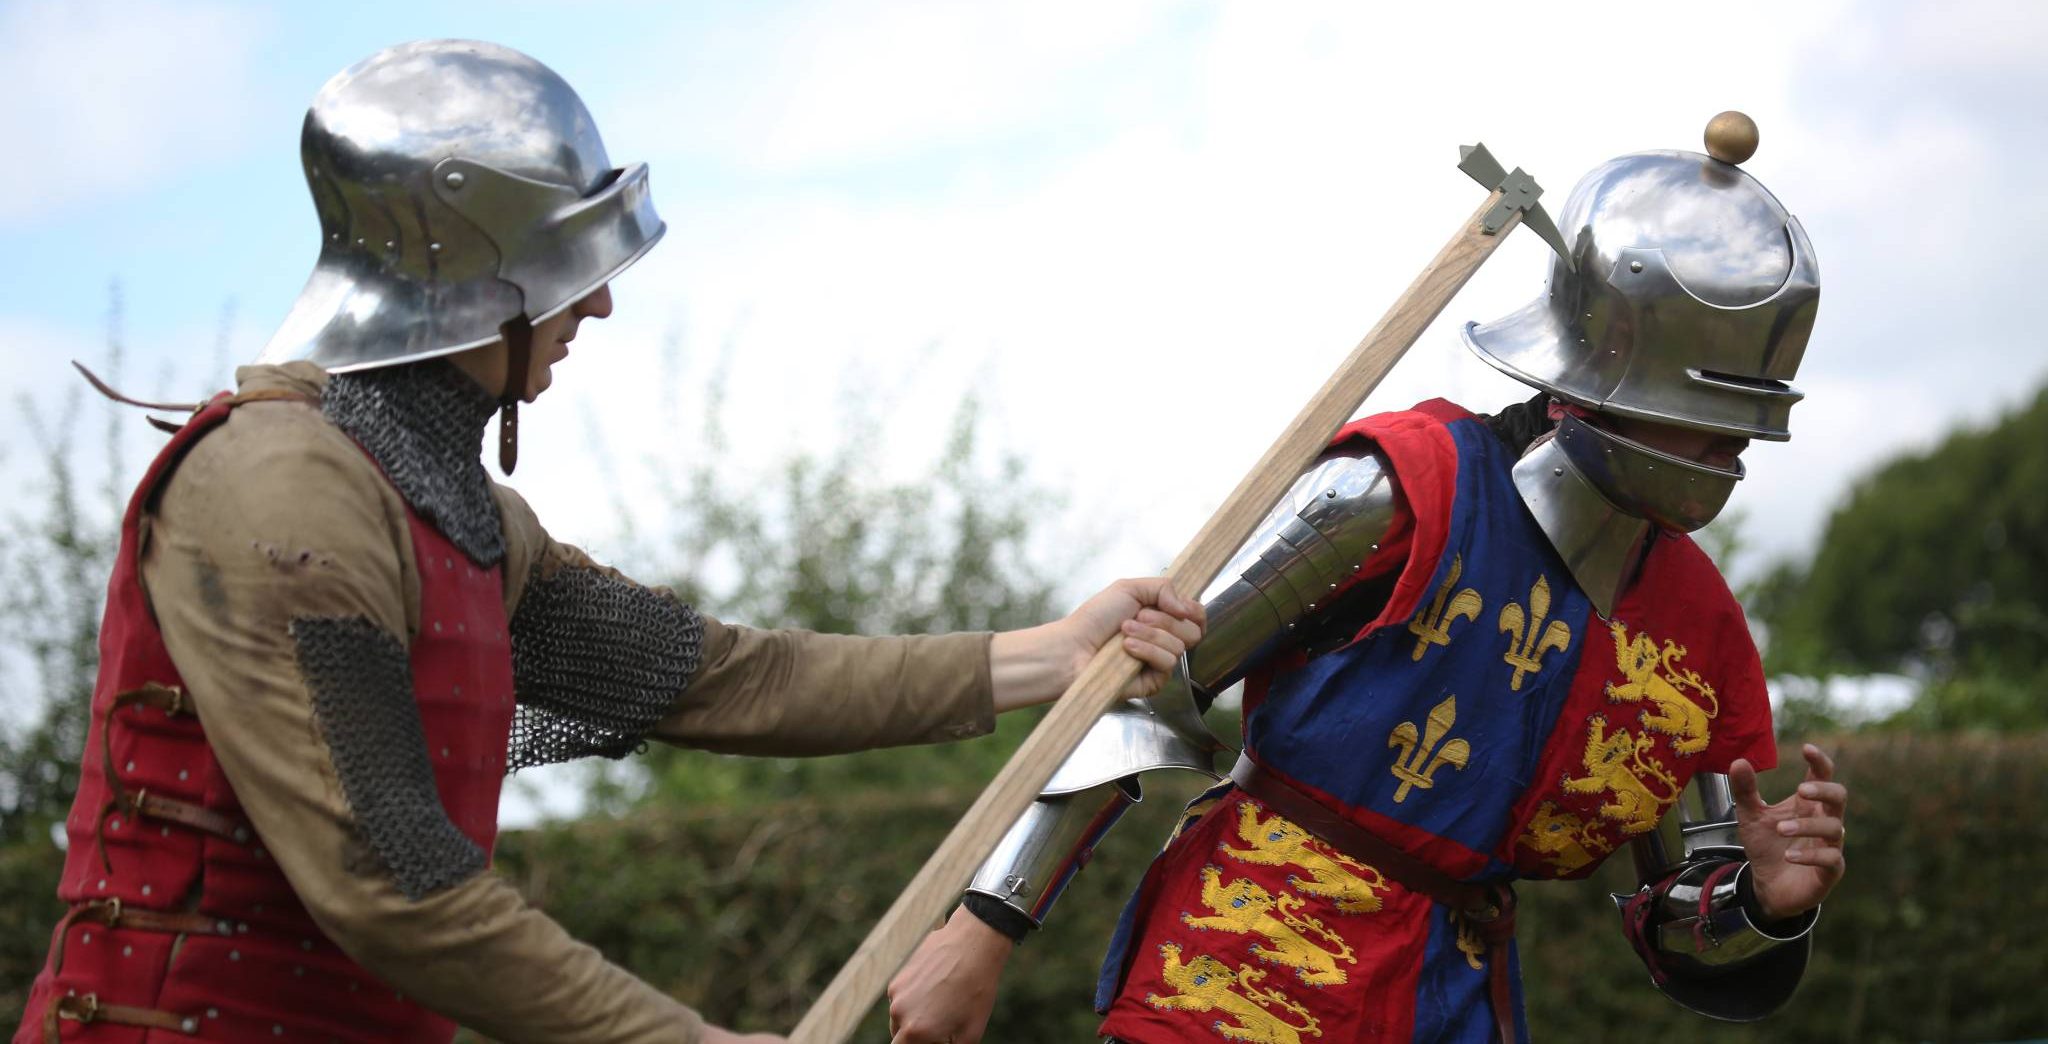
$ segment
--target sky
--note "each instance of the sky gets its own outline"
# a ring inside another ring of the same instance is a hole
[[[906,473],[931,460],[963,395],[981,401],[986,445],[1025,458],[1032,481],[1064,495],[1049,528],[1086,537],[1074,599],[1113,576],[1161,569],[1482,197],[1455,167],[1458,145],[1482,140],[1505,165],[1531,171],[1554,212],[1579,176],[1612,156],[1645,149],[1697,149],[1706,119],[1730,107],[1756,118],[1763,143],[1747,167],[1802,220],[1818,252],[1824,292],[1787,444],[1757,444],[1736,497],[1749,568],[1808,552],[1860,471],[1963,425],[1984,425],[2048,381],[2048,347],[2034,322],[2048,196],[2027,179],[2048,157],[2048,6],[2024,2],[1643,4],[761,3],[358,2],[339,18],[333,5],[7,0],[0,16],[0,273],[0,476],[32,469],[22,397],[49,404],[78,384],[66,360],[105,361],[115,287],[121,383],[136,394],[195,397],[259,353],[311,269],[318,232],[297,164],[303,110],[328,76],[383,46],[425,36],[483,37],[527,51],[578,87],[618,164],[647,161],[668,238],[615,284],[616,315],[585,327],[546,398],[525,413],[519,486],[557,537],[604,553],[622,544],[613,485],[644,506],[648,459],[697,460],[703,388],[724,380],[729,473],[745,477],[834,436],[851,402],[885,415],[876,467]],[[1545,247],[1521,232],[1507,241],[1370,399],[1366,413],[1441,395],[1484,412],[1528,394],[1468,355],[1456,329],[1508,313],[1541,291]],[[138,416],[120,428],[137,459],[155,443]]]

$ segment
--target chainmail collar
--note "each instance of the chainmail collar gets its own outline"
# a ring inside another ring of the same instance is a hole
[[[321,408],[325,416],[364,447],[408,504],[481,567],[498,564],[505,552],[501,521],[481,455],[484,431],[498,404],[480,385],[444,359],[334,375],[328,381]]]

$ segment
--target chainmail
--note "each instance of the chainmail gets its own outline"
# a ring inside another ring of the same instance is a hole
[[[488,863],[484,852],[454,825],[440,802],[412,684],[409,657],[402,643],[363,617],[302,617],[291,621],[297,661],[358,832],[407,898],[414,901],[480,873]]]
[[[365,448],[409,505],[480,566],[494,566],[505,553],[500,517],[481,457],[483,433],[498,404],[484,389],[444,359],[335,375],[329,379],[322,406],[324,415]]]
[[[568,566],[543,579],[537,566],[510,623],[517,704],[508,761],[512,770],[593,755],[617,758],[638,748],[648,730],[670,710],[699,664],[703,626],[695,610],[671,598],[594,569]]]

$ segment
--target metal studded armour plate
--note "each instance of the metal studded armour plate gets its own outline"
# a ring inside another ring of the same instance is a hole
[[[359,832],[408,899],[416,900],[469,878],[486,867],[486,854],[454,825],[441,803],[413,690],[408,653],[400,641],[363,617],[308,617],[291,622],[298,664],[309,689],[317,718]]]
[[[490,567],[503,558],[505,550],[500,516],[481,457],[484,430],[499,403],[479,385],[444,359],[331,376],[321,405],[325,416],[364,447],[408,504],[481,567]]]
[[[513,770],[594,755],[618,758],[636,749],[649,729],[670,710],[700,662],[703,624],[694,609],[672,598],[595,569],[567,567],[543,578],[537,566],[510,623],[515,684],[518,695],[508,766]]]

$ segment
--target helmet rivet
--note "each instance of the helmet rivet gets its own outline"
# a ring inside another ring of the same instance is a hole
[[[1564,469],[1561,467],[1553,467],[1553,475],[1561,477],[1564,473]]]
[[[396,245],[395,241],[387,240],[384,245],[387,250],[395,249]]]
[[[355,245],[360,246],[365,245],[365,239],[361,237],[355,238]]]
[[[439,253],[442,249],[442,244],[438,242],[433,242],[429,244],[429,252]]]
[[[1640,273],[1643,269],[1643,264],[1639,261],[1632,261],[1629,266],[1632,273]]]
[[[448,173],[445,178],[445,182],[450,189],[460,189],[466,181],[465,177],[461,172],[457,171]]]

